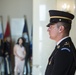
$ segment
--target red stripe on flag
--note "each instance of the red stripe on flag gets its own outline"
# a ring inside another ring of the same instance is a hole
[[[5,38],[10,36],[10,28],[9,21],[7,21],[7,24],[5,32],[4,37]]]

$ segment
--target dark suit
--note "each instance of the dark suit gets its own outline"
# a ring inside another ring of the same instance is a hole
[[[75,48],[72,42],[70,37],[67,38],[60,42],[61,43],[57,46],[56,47],[49,59],[49,60],[46,70],[45,75],[74,75],[75,71],[75,62],[73,54],[73,52],[75,49]]]

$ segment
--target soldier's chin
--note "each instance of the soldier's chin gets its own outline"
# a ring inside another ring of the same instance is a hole
[[[53,40],[54,39],[50,36],[49,38]]]
[[[49,36],[50,39],[53,39],[51,38],[53,37]]]

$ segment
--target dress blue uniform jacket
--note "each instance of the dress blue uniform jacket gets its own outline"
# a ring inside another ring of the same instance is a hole
[[[56,47],[52,54],[49,58],[47,67],[45,73],[45,75],[74,75],[75,71],[75,62],[73,54],[73,51],[75,51],[75,48],[72,42],[70,37],[69,37],[65,39],[57,46]]]
[[[6,41],[5,43],[4,41],[4,57],[7,57],[8,54],[10,57],[11,53],[11,46],[10,42]],[[6,53],[7,53],[7,54],[6,55]]]
[[[3,42],[4,41],[0,40],[0,56],[4,57],[3,56]]]

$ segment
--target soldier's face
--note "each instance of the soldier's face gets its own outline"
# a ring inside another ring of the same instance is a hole
[[[57,26],[57,24],[53,24],[52,26],[51,24],[47,31],[49,32],[49,35],[51,39],[56,40],[59,35],[59,30]]]

